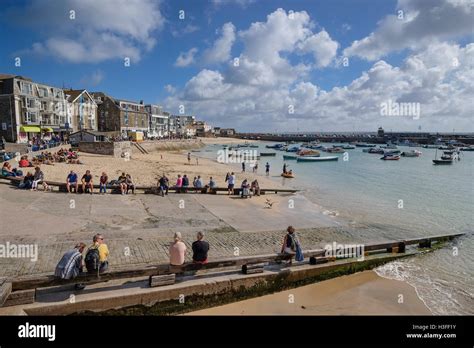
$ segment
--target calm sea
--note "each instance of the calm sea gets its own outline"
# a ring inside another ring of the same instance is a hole
[[[415,288],[419,296],[434,314],[474,314],[474,152],[462,152],[460,160],[452,165],[438,166],[432,164],[436,149],[416,148],[423,152],[420,158],[402,158],[398,161],[380,161],[381,155],[364,153],[361,148],[347,151],[347,161],[340,153],[338,162],[317,162],[303,163],[292,160],[285,161],[296,175],[296,179],[286,179],[279,177],[283,164],[283,152],[266,148],[263,142],[258,145],[260,151],[277,153],[276,157],[262,157],[259,163],[259,172],[263,171],[265,161],[271,164],[271,176],[285,185],[303,190],[303,194],[314,202],[349,222],[350,226],[364,226],[365,236],[369,240],[393,239],[462,232],[467,234],[448,247],[428,254],[390,263],[375,270],[381,276],[405,281]],[[220,146],[209,146],[200,153],[206,157],[213,158]],[[400,151],[409,151],[415,148],[399,146]],[[322,152],[321,156],[334,155]]]

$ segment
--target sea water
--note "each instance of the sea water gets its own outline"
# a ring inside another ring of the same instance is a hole
[[[464,232],[465,236],[458,239],[444,248],[431,253],[393,262],[375,269],[380,276],[405,281],[414,287],[419,297],[434,314],[474,314],[474,152],[461,152],[461,160],[449,165],[433,165],[432,160],[443,153],[438,149],[415,148],[423,152],[420,157],[410,158],[401,157],[400,161],[383,161],[381,155],[364,153],[361,148],[346,150],[346,154],[332,154],[321,152],[321,156],[340,156],[338,162],[297,162],[293,160],[283,160],[285,152],[264,148],[268,143],[261,142],[258,149],[263,152],[277,152],[276,157],[262,157],[259,161],[259,173],[263,173],[265,162],[271,164],[270,177],[284,185],[303,190],[305,196],[339,218],[356,227],[347,231],[356,231],[358,226],[364,226],[364,238],[375,241]],[[296,179],[280,178],[284,162],[295,173]],[[203,155],[212,158],[220,146],[209,146]],[[398,150],[409,151],[414,148],[400,146]]]

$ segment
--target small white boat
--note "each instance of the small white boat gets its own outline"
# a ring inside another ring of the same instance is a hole
[[[422,152],[417,150],[412,150],[410,151],[406,151],[401,153],[401,156],[406,157],[417,157],[421,156]]]
[[[298,156],[297,158],[297,162],[307,162],[326,161],[337,161],[339,157],[337,156],[328,156],[322,157],[304,156]]]

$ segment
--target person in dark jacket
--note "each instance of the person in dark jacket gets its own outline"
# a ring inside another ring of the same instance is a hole
[[[193,257],[193,261],[196,263],[200,263],[204,264],[207,263],[208,254],[209,248],[209,244],[208,242],[203,240],[204,236],[203,232],[199,231],[197,234],[197,239],[196,241],[192,243]]]

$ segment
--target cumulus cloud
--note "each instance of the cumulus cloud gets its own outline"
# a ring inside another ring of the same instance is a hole
[[[474,42],[463,47],[456,44],[442,43],[433,43],[424,50],[408,56],[403,63],[398,67],[381,60],[374,63],[371,68],[347,85],[326,90],[308,81],[284,84],[276,84],[271,88],[264,88],[260,85],[244,84],[240,81],[230,81],[224,73],[204,69],[189,81],[183,90],[168,98],[165,104],[172,109],[183,103],[187,109],[199,115],[206,115],[210,121],[222,126],[232,126],[241,125],[243,131],[296,130],[295,124],[299,124],[299,129],[329,131],[371,130],[379,126],[402,130],[416,130],[421,126],[423,130],[451,129],[455,123],[457,129],[473,130],[472,119],[473,104],[470,100],[474,92],[474,72],[472,68],[472,62],[474,58]],[[421,107],[420,118],[381,116],[381,104],[390,101],[395,102],[408,102],[419,103]],[[289,114],[288,105],[293,105],[295,113]]]
[[[44,1],[34,0],[25,8],[17,9],[13,16],[17,22],[37,28],[42,28],[42,34],[46,36],[44,40],[33,44],[32,52],[52,56],[65,61],[76,63],[100,62],[111,59],[128,57],[133,61],[139,60],[143,52],[151,49],[157,44],[153,34],[163,28],[164,21],[159,8],[159,2],[151,0],[103,0],[99,2],[94,0],[66,0],[55,3],[53,7],[45,5]]]
[[[392,52],[400,51],[407,48],[413,50],[424,48],[434,41],[454,38],[473,34],[474,8],[472,1],[452,0],[398,0],[396,12],[392,15],[388,15],[380,21],[376,30],[366,37],[355,41],[343,51],[346,56],[357,56],[367,60],[376,60]]]
[[[300,48],[303,52],[308,53],[313,53],[316,63],[317,67],[326,67],[333,61],[336,56],[337,50],[339,45],[336,41],[332,40],[327,32],[324,30],[320,32],[309,37],[304,41],[300,44]]]
[[[224,62],[230,59],[232,46],[235,40],[235,26],[229,22],[224,24],[220,33],[220,37],[214,42],[213,46],[204,52],[204,61],[209,64],[219,63]]]
[[[194,59],[195,55],[198,51],[198,49],[194,47],[195,48],[192,48],[186,52],[181,52],[177,58],[174,64],[177,67],[185,67],[190,65],[194,63]]]

